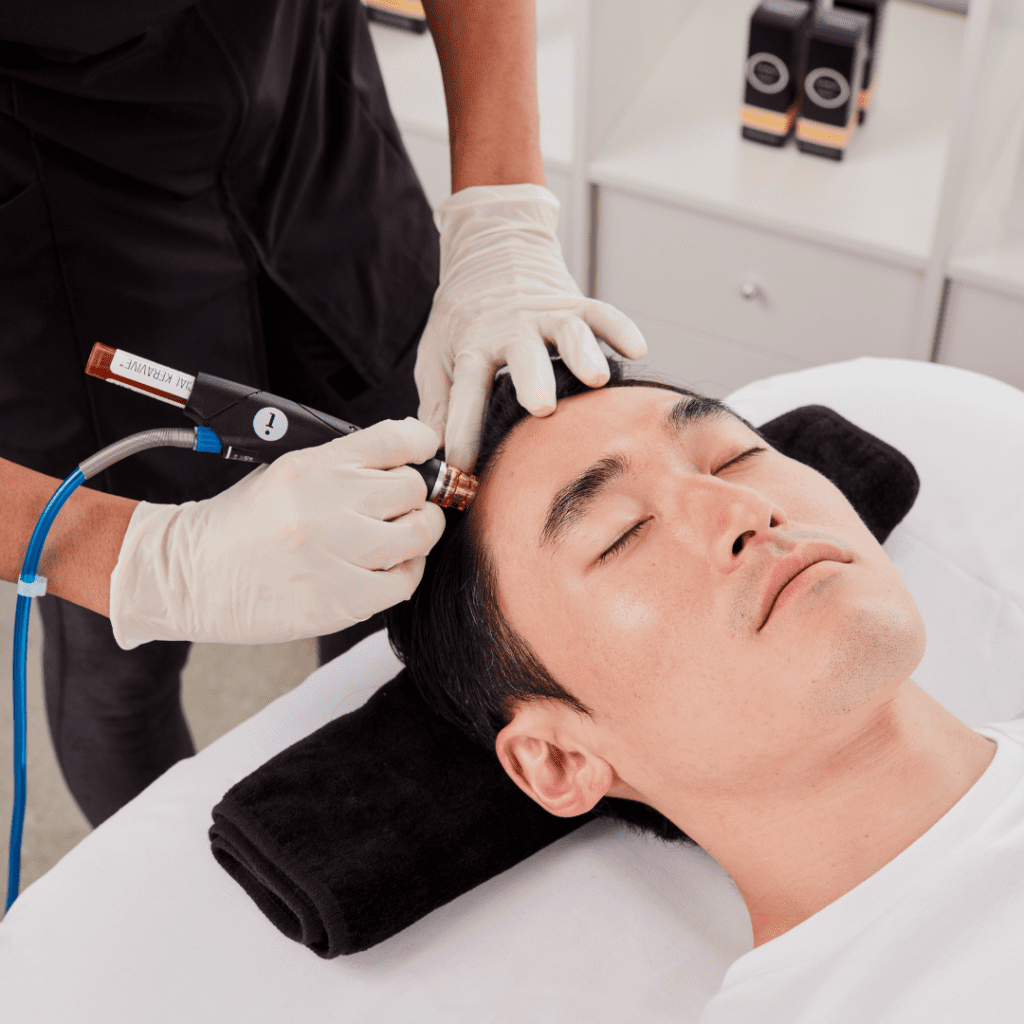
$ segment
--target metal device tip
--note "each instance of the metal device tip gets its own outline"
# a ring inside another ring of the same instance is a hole
[[[443,481],[434,501],[442,508],[454,508],[459,511],[467,510],[475,497],[479,484],[478,478],[446,464]]]

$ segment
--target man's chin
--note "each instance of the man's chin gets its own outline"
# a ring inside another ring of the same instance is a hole
[[[925,648],[925,626],[913,601],[882,604],[875,601],[848,610],[829,638],[822,670],[810,685],[803,704],[804,713],[810,718],[818,720],[846,715],[905,682],[921,662]]]

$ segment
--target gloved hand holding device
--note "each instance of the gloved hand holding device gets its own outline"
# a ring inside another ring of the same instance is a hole
[[[435,456],[438,439],[433,430],[413,418],[384,422],[317,447],[288,452],[211,499],[175,505],[140,503],[132,515],[110,583],[110,616],[116,641],[126,650],[151,640],[186,640],[227,643],[268,643],[326,634],[342,629],[410,596],[422,577],[426,553],[442,535],[445,517],[440,507],[428,503],[425,479],[406,463],[421,463]]]
[[[475,186],[462,189],[438,207],[434,218],[441,235],[440,283],[418,351],[415,376],[420,397],[419,418],[443,434],[447,462],[471,473],[478,452],[480,428],[495,372],[507,363],[519,402],[534,415],[548,415],[555,409],[555,385],[547,345],[555,347],[572,373],[589,386],[600,386],[608,380],[608,366],[595,334],[626,358],[642,358],[647,350],[642,334],[631,320],[609,304],[584,297],[565,265],[556,233],[559,201],[547,188],[534,184]]]

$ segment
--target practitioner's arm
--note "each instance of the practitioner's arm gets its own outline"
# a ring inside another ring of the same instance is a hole
[[[470,186],[530,183],[546,185],[540,147],[536,73],[536,23],[535,0],[429,0],[423,5],[442,69],[448,114],[453,193]]]
[[[534,415],[547,415],[555,409],[555,387],[547,346],[557,350],[570,370],[583,382],[596,387],[608,381],[608,365],[594,335],[628,358],[644,356],[647,347],[638,328],[614,307],[585,297],[565,265],[557,235],[559,201],[544,185],[536,79],[536,0],[427,0],[424,5],[442,69],[449,117],[453,196],[440,205],[434,216],[441,235],[440,285],[418,350],[415,376],[420,398],[419,417],[444,436],[448,462],[470,471],[475,463],[482,420],[495,372],[507,363],[520,403]]]
[[[138,502],[79,486],[65,505],[50,530],[37,573],[47,578],[47,591],[104,615],[109,615],[110,579],[130,520]],[[0,574],[0,578],[9,582],[17,581],[33,529],[41,512],[61,481],[0,458]]]

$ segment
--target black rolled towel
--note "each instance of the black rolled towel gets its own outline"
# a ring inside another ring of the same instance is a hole
[[[215,858],[284,934],[326,958],[367,949],[591,820],[590,814],[568,819],[551,816],[522,793],[506,775],[495,757],[429,710],[404,671],[378,691],[363,707],[331,722],[284,751],[235,785],[214,809],[210,837]],[[785,414],[759,428],[766,440],[782,453],[812,466],[837,485],[881,543],[909,510],[920,485],[912,464],[900,452],[823,406],[806,406]]]
[[[590,820],[590,814],[567,820],[550,815],[517,789],[495,758],[429,710],[404,671],[372,696],[364,706],[331,722],[279,754],[234,786],[214,809],[210,837],[215,858],[284,934],[326,958],[366,950]]]

